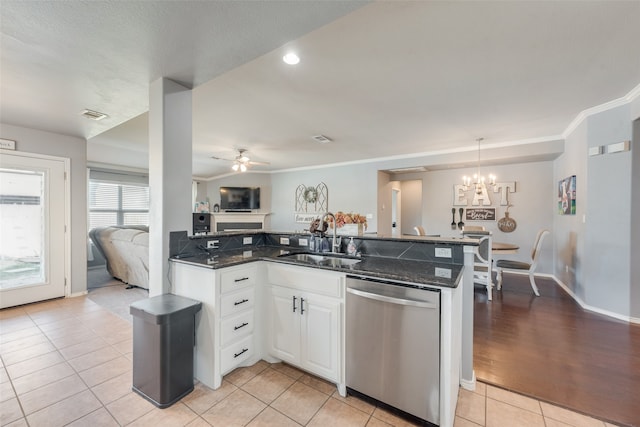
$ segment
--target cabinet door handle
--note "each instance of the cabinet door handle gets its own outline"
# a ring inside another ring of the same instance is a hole
[[[247,322],[243,322],[242,324],[238,326],[234,326],[234,330],[237,330],[242,328],[248,325],[248,323]]]
[[[303,315],[304,311],[304,298],[301,298],[300,305],[300,314]]]
[[[294,296],[293,295],[292,300],[293,311],[295,314],[296,310],[296,299],[298,299]]]
[[[237,353],[234,353],[234,358],[236,358],[243,354],[244,353],[248,351],[248,349],[244,348],[241,352]]]
[[[245,303],[249,301],[248,299],[241,299],[243,300],[234,302],[234,306],[237,306],[241,304]]]
[[[244,277],[242,278],[236,279],[233,281],[237,283],[239,282],[246,281],[244,280],[249,280],[249,277]]]

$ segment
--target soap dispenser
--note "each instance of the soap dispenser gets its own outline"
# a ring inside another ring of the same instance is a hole
[[[353,241],[353,237],[350,237],[350,240],[347,246],[347,253],[349,256],[353,256],[356,254],[357,250],[355,243]]]

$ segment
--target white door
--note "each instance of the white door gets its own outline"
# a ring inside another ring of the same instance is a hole
[[[300,298],[293,292],[289,289],[277,286],[271,286],[268,291],[269,317],[269,340],[270,354],[275,357],[287,362],[298,364],[300,360]]]
[[[329,379],[339,382],[339,375],[338,363],[340,336],[339,337],[340,301],[314,295],[304,296],[301,330],[301,338],[302,342],[301,357],[302,367]]]
[[[66,159],[56,159],[33,156],[26,154],[0,152],[0,308],[3,308],[65,296],[65,215],[66,200],[65,181]]]

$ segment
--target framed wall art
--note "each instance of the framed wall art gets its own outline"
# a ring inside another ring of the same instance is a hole
[[[574,175],[559,181],[558,186],[558,210],[561,215],[576,215],[576,176]]]

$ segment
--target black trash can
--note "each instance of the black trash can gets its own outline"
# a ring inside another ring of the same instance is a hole
[[[166,294],[131,303],[129,312],[133,317],[133,390],[158,407],[165,409],[192,391],[194,387],[194,376],[193,367],[195,338],[195,315],[201,308],[201,302],[172,294]]]

